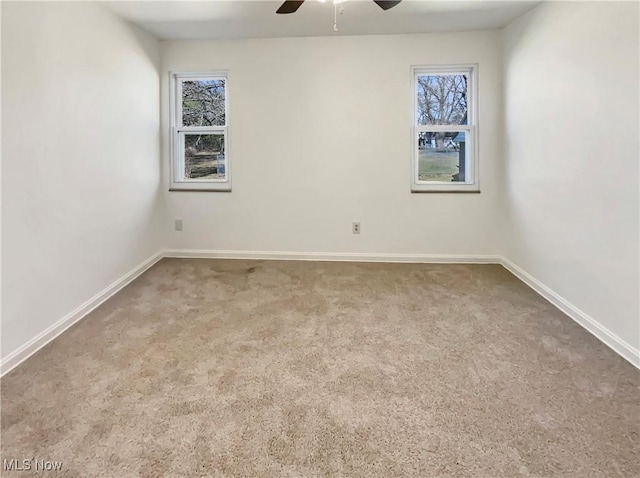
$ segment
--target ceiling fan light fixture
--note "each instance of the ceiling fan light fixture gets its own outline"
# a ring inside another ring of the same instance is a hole
[[[285,0],[283,4],[280,6],[276,12],[278,14],[288,14],[295,13],[304,2],[306,0]],[[402,2],[402,0],[373,0],[379,7],[386,11]],[[335,6],[344,3],[349,0],[330,0]],[[320,2],[324,3],[328,0],[319,0]]]

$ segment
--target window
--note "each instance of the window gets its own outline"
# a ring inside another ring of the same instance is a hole
[[[171,190],[231,191],[231,173],[228,140],[229,133],[228,113],[227,75],[223,73],[194,73],[182,74],[172,74],[172,110],[171,114],[172,140],[172,169]]]
[[[412,192],[479,192],[478,175],[478,159],[476,137],[477,122],[476,93],[476,68],[472,66],[416,67],[412,68],[413,88],[413,131]]]

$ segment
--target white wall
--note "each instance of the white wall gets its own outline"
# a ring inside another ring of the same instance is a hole
[[[86,3],[2,3],[2,355],[3,359],[159,250],[163,242],[159,227],[159,43],[147,34],[133,28],[98,5]]]
[[[505,29],[505,137],[504,255],[635,349],[640,348],[639,275],[639,56],[638,3],[599,2],[595,3],[572,2],[564,3],[544,3]]]
[[[216,250],[446,254],[503,254],[636,349],[640,346],[638,298],[639,283],[638,4],[545,3],[503,31],[406,35],[162,43],[162,68],[158,42],[92,3],[2,3],[2,358],[7,356],[163,247]],[[410,64],[480,63],[480,194],[410,194]],[[232,193],[169,192],[168,71],[230,70]],[[172,232],[173,218],[184,219],[184,232]],[[162,148],[160,152],[158,109],[162,97]],[[351,221],[362,222],[362,235],[351,235]]]
[[[176,217],[184,220],[184,232],[170,231],[170,248],[219,250],[452,254],[491,254],[497,251],[495,231],[497,191],[496,177],[501,151],[501,98],[500,33],[496,31],[461,33],[379,36],[359,36],[195,42],[166,41],[162,43],[163,153],[163,185],[169,210],[168,230]],[[480,194],[410,194],[411,136],[411,65],[479,63]],[[229,69],[231,149],[233,164],[233,193],[167,192],[169,181],[168,92],[169,71],[205,71]],[[361,221],[362,233],[356,236],[351,233],[351,221]]]

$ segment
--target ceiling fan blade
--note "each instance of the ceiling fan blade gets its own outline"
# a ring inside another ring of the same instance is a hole
[[[388,10],[399,4],[402,0],[391,1],[379,0],[374,0],[374,2],[384,10]]]
[[[288,14],[296,12],[302,4],[303,4],[304,0],[293,1],[291,0],[287,0],[279,7],[276,13],[281,14]]]

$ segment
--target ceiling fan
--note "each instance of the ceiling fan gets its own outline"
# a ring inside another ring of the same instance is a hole
[[[279,7],[276,13],[281,14],[288,14],[296,12],[304,2],[304,0],[287,0]],[[381,8],[386,11],[400,3],[403,0],[373,0]],[[334,0],[334,3],[340,3],[342,2],[337,2]]]

